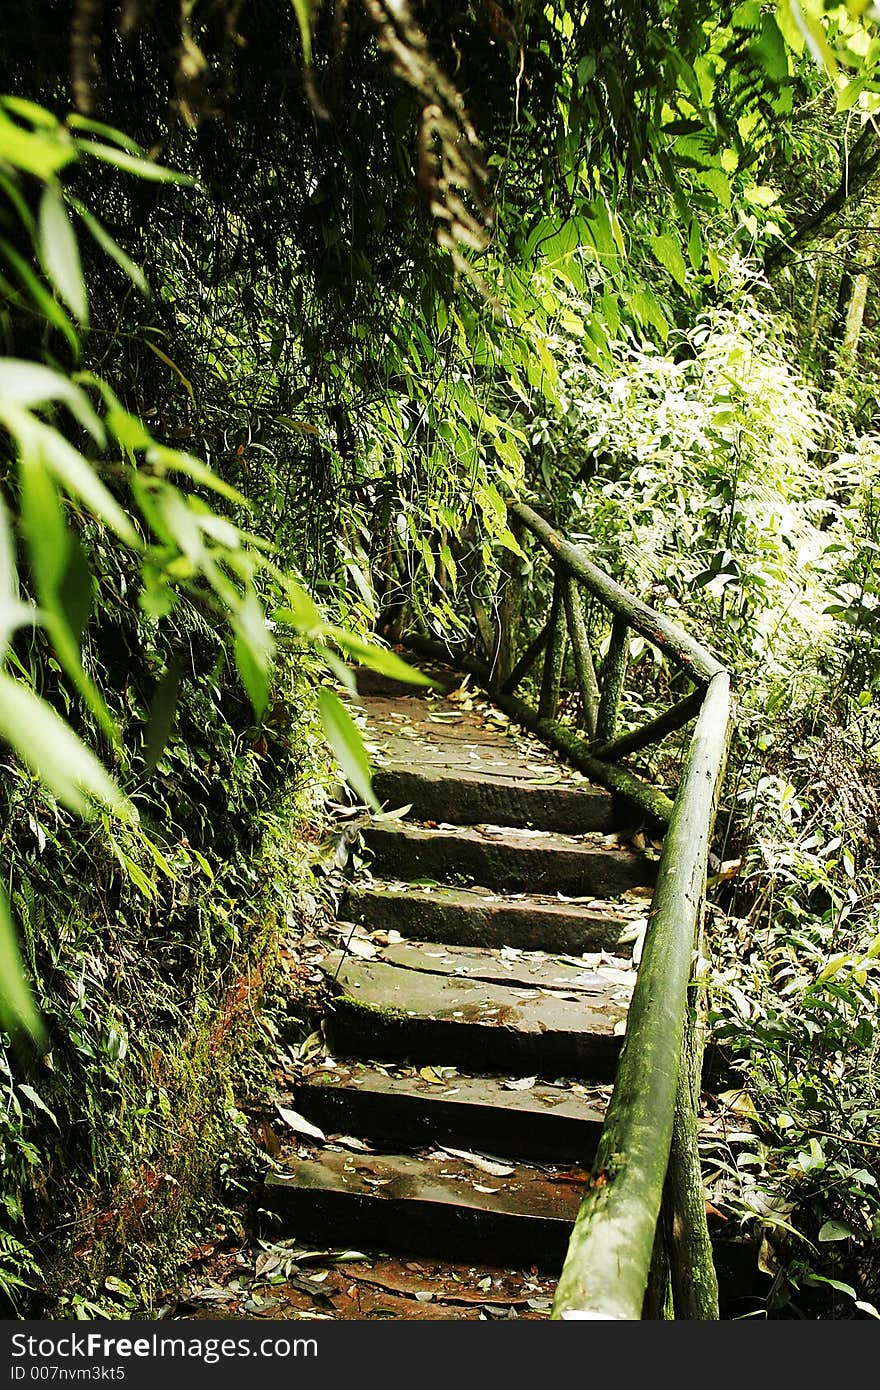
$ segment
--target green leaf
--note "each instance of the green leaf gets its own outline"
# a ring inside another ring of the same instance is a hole
[[[371,783],[369,762],[359,730],[337,696],[327,689],[321,689],[318,694],[318,705],[327,740],[349,784],[363,802],[378,811],[379,804]]]
[[[133,261],[85,205],[68,194],[68,200],[84,223],[96,242],[116,263],[145,297],[149,297],[150,288],[142,268]]]
[[[816,65],[823,69],[832,77],[836,75],[838,67],[837,60],[828,42],[821,20],[802,6],[798,0],[781,0],[780,11],[786,11],[799,31]]]
[[[686,267],[677,237],[670,233],[666,233],[660,236],[650,238],[650,244],[654,255],[657,260],[683,289],[686,285]]]
[[[82,666],[80,648],[81,637],[89,615],[91,600],[91,576],[78,539],[66,525],[55,482],[37,453],[30,450],[22,452],[20,465],[22,525],[28,544],[38,597],[42,608],[40,618],[54,645],[57,657],[110,738],[118,744],[119,736],[102,697]]]
[[[76,158],[76,152],[72,140],[65,136],[24,130],[0,110],[0,160],[26,171],[44,182],[52,177],[63,167]]]
[[[0,885],[0,1026],[11,1033],[26,1032],[39,1047],[44,1047],[46,1041],[44,1029],[38,1014],[26,979],[5,891]]]
[[[32,455],[39,459],[71,496],[76,497],[98,518],[103,521],[124,541],[135,549],[141,549],[141,541],[129,517],[98,477],[92,465],[56,430],[24,412],[0,407],[0,416],[17,438],[21,455]]]
[[[148,181],[164,183],[172,183],[185,186],[193,186],[197,183],[193,177],[157,164],[150,160],[132,155],[128,151],[105,144],[89,140],[79,140],[76,147],[82,152]]]
[[[731,188],[729,180],[721,168],[700,170],[695,176],[697,181],[710,191],[716,200],[725,210],[730,208],[731,202]]]
[[[58,187],[53,183],[45,188],[40,205],[38,226],[40,257],[44,270],[58,293],[81,323],[88,323],[88,301],[76,236],[66,207]]]
[[[788,57],[784,39],[773,15],[767,14],[761,18],[761,35],[750,46],[751,52],[760,64],[771,81],[780,82],[789,76]]]
[[[79,336],[71,320],[61,305],[49,291],[31,267],[17,251],[4,240],[0,238],[0,253],[13,268],[33,302],[39,314],[49,323],[59,330],[67,342],[75,361],[79,359],[81,351]]]
[[[134,155],[141,157],[145,156],[145,151],[141,145],[122,132],[102,122],[84,116],[77,113],[72,113],[66,118],[66,123],[69,129],[86,132],[98,135],[108,140]]]
[[[143,871],[134,860],[117,846],[114,846],[117,859],[130,880],[148,901],[153,902],[158,898],[158,890],[156,885]]]
[[[419,671],[415,669],[390,650],[339,628],[332,627],[327,630],[327,635],[332,637],[342,649],[352,656],[362,665],[376,672],[397,680],[416,685],[435,687],[436,683]]]
[[[9,514],[5,504],[0,498],[0,660],[5,653],[11,634],[17,627],[32,623],[34,619],[34,611],[32,607],[21,602],[19,592],[16,550]]]
[[[255,717],[259,720],[265,711],[269,696],[269,682],[267,672],[256,657],[250,645],[238,636],[234,646],[236,665],[254,711]]]
[[[818,1235],[819,1242],[827,1243],[859,1238],[858,1233],[845,1223],[837,1220],[829,1220],[824,1223],[820,1229]]]
[[[690,225],[688,244],[688,256],[692,267],[695,273],[699,273],[703,258],[703,251],[700,224],[695,218]]]
[[[275,622],[291,626],[303,634],[319,633],[325,630],[327,623],[310,596],[302,586],[290,582],[288,588],[288,606],[274,610],[272,616]]]
[[[137,812],[98,760],[48,704],[22,684],[0,672],[0,733],[23,761],[66,806],[84,816],[90,812],[90,798],[104,805],[121,819],[133,823],[137,821]]]
[[[71,530],[68,534],[68,551],[64,570],[59,587],[59,601],[66,625],[78,650],[91,614],[93,591],[92,577],[83,548],[76,533]]]
[[[27,1084],[20,1084],[17,1089],[19,1094],[23,1095],[27,1099],[40,1111],[46,1115],[55,1126],[56,1128],[60,1128],[56,1117],[53,1112],[45,1103],[34,1088]]]
[[[267,626],[264,612],[255,594],[250,592],[240,603],[233,617],[233,626],[236,632],[235,657],[240,676],[251,701],[257,719],[261,718],[268,702],[269,692],[269,673],[273,649],[271,634]]]
[[[29,410],[51,402],[60,402],[65,404],[81,425],[99,445],[104,445],[106,437],[104,427],[85,392],[67,376],[39,363],[24,359],[0,358],[0,406],[12,404]]]
[[[176,710],[182,671],[182,661],[176,656],[170,662],[157,687],[151,702],[144,749],[145,772],[149,775],[154,771],[161,757],[169,738]]]
[[[299,26],[305,64],[310,67],[312,62],[312,37],[311,33],[312,17],[312,5],[311,0],[292,0],[293,7]]]
[[[637,320],[644,326],[655,328],[663,342],[668,337],[669,325],[655,296],[647,288],[643,288],[628,297],[628,307]]]
[[[52,608],[66,567],[69,543],[69,535],[54,479],[44,466],[37,451],[23,451],[20,468],[21,510],[23,531],[28,542],[32,567],[40,600]]]
[[[5,109],[27,121],[33,126],[40,129],[57,133],[60,128],[58,119],[46,108],[27,98],[6,95],[0,98],[2,105]]]
[[[249,509],[253,509],[253,503],[234,487],[223,480],[215,471],[202,461],[186,453],[163,446],[156,445],[149,448],[145,460],[162,474],[178,472],[238,505]]]
[[[172,358],[159,347],[147,338],[141,339],[151,351],[173,371],[184,387],[194,405],[195,403],[195,396],[192,384]]]

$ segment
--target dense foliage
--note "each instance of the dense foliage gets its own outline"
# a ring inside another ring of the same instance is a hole
[[[358,793],[370,796],[364,754],[328,680],[351,681],[342,657],[400,670],[396,657],[364,636],[414,624],[492,653],[493,616],[520,556],[504,497],[526,489],[634,587],[700,629],[739,674],[741,707],[722,891],[739,935],[712,1006],[722,1036],[742,1051],[763,1138],[745,1162],[732,1158],[745,1218],[819,1239],[775,1254],[777,1308],[811,1280],[834,1279],[863,1303],[864,1263],[880,1198],[859,1150],[875,1132],[876,891],[877,477],[872,303],[878,38],[859,6],[670,4],[454,3],[420,8],[400,0],[94,3],[37,0],[6,25],[0,65],[0,420],[2,424],[0,733],[6,738],[4,872],[14,914],[0,928],[3,1026],[38,1045],[7,1062],[0,1289],[39,1278],[32,1238],[70,1172],[88,1201],[124,1181],[126,1148],[152,1164],[160,1151],[166,1074],[189,1037],[196,1055],[230,985],[271,949],[255,927],[267,889],[286,895],[277,828],[313,814],[329,774],[320,730]],[[644,706],[664,674],[645,650],[634,651],[630,700]],[[546,603],[546,575],[537,572],[524,619]],[[119,1141],[105,1133],[108,1114],[126,1117]],[[846,1278],[818,1252],[843,1250]]]

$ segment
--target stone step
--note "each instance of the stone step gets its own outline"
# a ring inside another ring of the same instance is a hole
[[[404,936],[450,944],[518,947],[578,953],[587,950],[614,950],[618,955],[631,953],[632,941],[620,940],[627,935],[631,922],[618,905],[597,899],[585,904],[562,902],[558,898],[538,895],[501,896],[486,889],[461,889],[442,886],[432,889],[376,882],[350,886],[341,908],[341,916],[372,930],[395,930]],[[647,898],[639,904],[632,915],[643,915],[648,909]]]
[[[281,1170],[269,1173],[263,1192],[263,1204],[284,1223],[273,1231],[303,1240],[379,1250],[429,1250],[434,1257],[511,1264],[559,1271],[586,1177],[584,1169],[559,1166],[539,1168],[518,1162],[510,1173],[497,1178],[461,1158],[439,1152],[424,1155],[335,1152],[326,1149],[310,1157],[290,1159]]]
[[[499,1155],[499,1167],[513,1166],[514,1172],[497,1177],[474,1166],[473,1160],[489,1153],[472,1153],[470,1162],[437,1148],[422,1154],[340,1152],[326,1148],[284,1157],[279,1168],[268,1174],[261,1196],[261,1205],[276,1216],[270,1229],[273,1240],[289,1235],[323,1248],[345,1247],[503,1266],[542,1270],[556,1277],[560,1271],[588,1174],[580,1165],[509,1164]],[[711,1229],[723,1320],[749,1314],[766,1299],[768,1278],[758,1271],[759,1241],[733,1223]]]
[[[452,882],[460,886],[471,884],[513,892],[564,893],[570,895],[616,896],[629,889],[650,884],[654,881],[656,864],[641,853],[618,847],[596,831],[577,838],[549,833],[487,827],[435,828],[401,823],[371,824],[364,831],[365,843],[372,854],[371,869],[380,876]]]
[[[489,1071],[513,1075],[574,1076],[605,1083],[614,1077],[630,990],[621,979],[585,970],[583,982],[559,984],[560,969],[537,976],[523,964],[504,982],[456,973],[424,955],[419,969],[377,958],[366,960],[331,954],[320,967],[339,989],[324,1024],[335,1055],[438,1063],[472,1071],[475,1063]],[[496,952],[483,953],[485,973],[502,969]]]
[[[586,1165],[592,1162],[604,1114],[607,1088],[586,1088],[575,1083],[461,1074],[443,1078],[430,1068],[398,1075],[377,1064],[343,1064],[315,1069],[296,1084],[292,1106],[326,1133],[351,1135],[394,1148],[412,1149],[441,1144],[528,1159]],[[521,1081],[533,1082],[525,1088],[513,1089]]]
[[[485,823],[502,826],[530,828],[576,834],[591,830],[612,830],[620,815],[610,794],[603,789],[588,784],[551,786],[516,782],[510,778],[477,771],[396,766],[392,764],[378,769],[372,779],[379,801],[389,809],[410,805],[415,819],[466,825]]]

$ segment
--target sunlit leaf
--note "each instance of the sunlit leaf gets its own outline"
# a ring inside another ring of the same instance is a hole
[[[436,684],[431,679],[411,666],[395,653],[386,648],[336,627],[328,629],[328,633],[342,649],[352,656],[363,666],[394,679],[414,685],[431,686]]]
[[[0,418],[17,438],[21,454],[38,458],[70,495],[84,503],[95,517],[103,521],[125,542],[135,548],[140,548],[140,539],[129,517],[99,478],[91,464],[56,430],[23,411],[0,404]]]
[[[378,810],[380,805],[372,787],[369,763],[360,732],[340,700],[334,693],[325,688],[318,691],[318,706],[327,740],[347,781],[364,803]]]
[[[166,352],[148,339],[144,338],[143,341],[149,349],[173,371],[184,387],[191,400],[195,403],[195,397],[192,384],[180,368]]]
[[[686,287],[687,274],[684,260],[677,237],[671,233],[666,233],[660,236],[650,238],[650,245],[657,260],[670,274],[681,287]]]
[[[76,153],[72,140],[49,134],[43,131],[31,132],[24,130],[0,110],[0,159],[43,180],[49,179],[62,168],[76,158]]]
[[[125,150],[103,143],[90,140],[78,140],[77,147],[80,151],[148,181],[193,186],[196,181],[192,176],[159,165],[148,159],[136,156]]]
[[[13,358],[0,358],[0,407],[9,404],[30,410],[52,402],[60,402],[68,408],[80,424],[98,444],[103,445],[106,437],[104,428],[87,395],[78,385],[60,372],[36,362]]]
[[[66,205],[57,186],[50,184],[44,189],[39,212],[39,237],[40,255],[44,270],[60,296],[83,325],[88,322],[88,301],[77,240]]]
[[[91,800],[101,803],[122,820],[134,822],[137,818],[136,811],[98,760],[48,704],[22,684],[0,672],[0,734],[13,748],[19,757],[66,806],[80,814],[89,814]]]

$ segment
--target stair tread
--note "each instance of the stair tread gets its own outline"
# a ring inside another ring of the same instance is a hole
[[[526,951],[506,946],[500,948],[451,945],[410,939],[377,945],[371,940],[370,944],[376,952],[374,959],[409,970],[437,975],[552,991],[571,991],[587,995],[606,996],[608,984],[617,985],[621,991],[631,991],[635,981],[635,972],[629,960],[602,952],[566,957],[542,951]],[[333,974],[345,952],[333,952]]]
[[[633,887],[653,882],[657,865],[643,853],[621,848],[616,838],[595,830],[577,836],[513,827],[426,825],[396,822],[380,824],[374,822],[365,828],[364,839],[378,874],[466,880],[488,887],[516,891],[584,894],[588,889],[596,896],[615,895]]]
[[[591,854],[600,852],[611,857],[621,857],[638,862],[650,862],[645,855],[628,848],[622,848],[618,834],[596,830],[589,830],[576,834],[514,826],[496,826],[488,822],[474,825],[462,825],[450,823],[424,824],[414,821],[394,821],[368,825],[367,832],[398,838],[405,843],[419,844],[427,840],[441,839],[456,843],[499,844],[526,851],[533,849],[550,850],[557,852]]]
[[[585,896],[577,900],[537,893],[505,893],[481,887],[421,886],[400,881],[375,880],[349,885],[339,916],[361,923],[369,930],[394,930],[404,937],[466,945],[512,946],[530,950],[537,948],[575,953],[604,948],[618,955],[628,955],[649,906],[650,888],[637,889],[620,900]]]
[[[388,1153],[366,1154],[323,1150],[318,1155],[287,1160],[288,1166],[269,1174],[265,1183],[270,1197],[287,1189],[328,1192],[378,1204],[418,1204],[462,1208],[475,1212],[562,1223],[567,1226],[573,1222],[587,1176],[583,1168],[555,1165],[545,1168],[498,1159],[500,1166],[514,1171],[497,1177],[462,1159],[441,1150],[419,1155]]]
[[[524,788],[572,790],[612,800],[607,792],[563,765],[534,737],[518,730],[513,738],[508,735],[511,721],[486,700],[486,708],[492,712],[489,725],[475,710],[464,708],[461,702],[419,694],[415,696],[358,695],[356,702],[366,714],[374,759],[379,769],[414,770],[517,785]]]
[[[490,1075],[458,1073],[450,1077],[432,1081],[413,1068],[407,1075],[393,1074],[378,1065],[337,1063],[333,1068],[317,1067],[304,1074],[295,1091],[298,1102],[306,1092],[325,1091],[355,1091],[363,1095],[415,1099],[461,1108],[477,1106],[537,1117],[563,1116],[567,1119],[592,1123],[603,1116],[610,1087],[588,1087],[566,1081],[549,1081],[538,1079],[526,1089],[512,1089],[510,1082],[522,1079]]]
[[[348,896],[354,898],[380,897],[390,903],[402,898],[415,902],[430,904],[439,902],[466,908],[489,911],[513,908],[531,911],[550,917],[570,916],[595,917],[613,920],[625,920],[643,915],[647,909],[648,894],[638,900],[619,900],[598,896],[570,897],[532,892],[505,893],[477,885],[459,887],[440,883],[430,886],[414,883],[401,879],[374,879],[368,882],[354,883],[348,888]]]
[[[520,1032],[542,1034],[553,1032],[613,1034],[622,1030],[617,1026],[625,1019],[630,990],[618,980],[599,976],[576,990],[566,988],[564,998],[562,987],[525,981],[506,983],[428,971],[379,959],[363,960],[334,953],[325,958],[320,967],[356,1005],[416,1017],[502,1027]],[[486,952],[486,959],[498,953]]]

